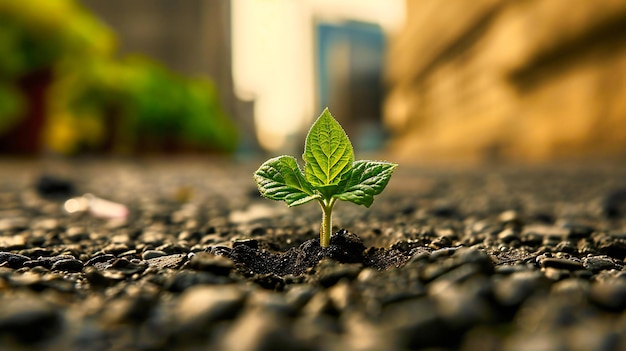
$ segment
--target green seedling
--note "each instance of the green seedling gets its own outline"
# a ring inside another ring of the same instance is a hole
[[[320,246],[329,247],[332,224],[332,209],[337,200],[349,201],[369,208],[373,201],[373,197],[383,191],[397,165],[387,162],[363,160],[355,161],[353,147],[344,130],[326,108],[312,126],[306,138],[304,153],[302,157],[305,162],[304,174],[294,157],[285,155],[273,158],[263,163],[253,175],[261,195],[272,200],[285,201],[289,207],[297,206],[316,199],[321,207],[323,214],[320,232]]]

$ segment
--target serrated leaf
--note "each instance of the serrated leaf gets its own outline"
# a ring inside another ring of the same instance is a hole
[[[305,178],[297,164],[296,159],[290,156],[281,156],[271,159],[262,164],[258,170],[254,173],[254,178],[261,195],[273,200],[285,201],[289,207],[300,205],[312,200],[321,197],[313,189],[309,183]]]
[[[343,175],[350,170],[354,161],[354,155],[353,148],[344,130],[326,108],[312,126],[306,138],[303,158],[305,162],[305,177],[313,187],[318,188],[338,184],[341,180]]]
[[[346,182],[344,190],[339,194],[334,195],[335,198],[342,200],[351,202],[368,207],[373,203],[374,196],[381,193],[388,183],[391,176],[397,165],[391,163],[375,161],[355,161],[350,172],[346,177]]]

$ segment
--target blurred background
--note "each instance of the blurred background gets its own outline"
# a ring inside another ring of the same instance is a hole
[[[113,1],[103,0],[0,0],[0,153],[6,155],[129,155],[193,153],[242,156],[301,152],[303,139],[311,123],[327,105],[349,134],[357,152],[375,153],[397,162],[549,162],[557,160],[597,160],[620,161],[626,158],[626,2],[619,0],[584,1],[572,6],[571,0],[446,0],[189,0],[183,1],[155,0]]]

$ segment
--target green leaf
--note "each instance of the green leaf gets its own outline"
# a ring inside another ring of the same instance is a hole
[[[391,176],[397,165],[392,163],[373,161],[355,161],[350,172],[346,177],[347,179],[344,190],[340,193],[333,196],[341,200],[353,202],[358,205],[362,205],[369,208],[373,201],[374,195],[380,194],[384,189],[388,183]]]
[[[300,205],[312,200],[321,197],[313,189],[302,173],[295,158],[290,156],[280,156],[271,159],[262,164],[258,170],[254,173],[254,178],[260,192],[263,196],[273,200],[285,201],[289,207]]]
[[[312,126],[306,138],[303,158],[305,162],[305,177],[313,187],[324,187],[330,185],[337,185],[341,180],[343,175],[350,170],[354,161],[354,154],[352,146],[344,130],[326,108]]]

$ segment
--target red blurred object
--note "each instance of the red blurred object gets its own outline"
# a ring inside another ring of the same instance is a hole
[[[0,153],[27,155],[31,155],[36,154],[42,151],[42,133],[45,121],[46,111],[46,93],[49,86],[52,81],[52,73],[50,69],[44,69],[30,73],[19,80],[18,85],[26,101],[26,108],[23,116],[14,126],[3,135],[0,135]]]

